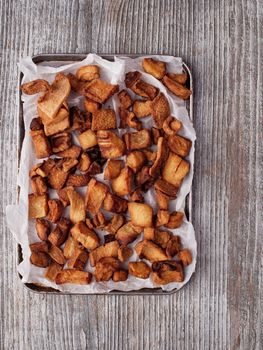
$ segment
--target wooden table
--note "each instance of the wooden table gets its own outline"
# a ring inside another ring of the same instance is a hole
[[[51,1],[5,0],[1,2],[1,79],[0,108],[1,118],[1,261],[1,333],[1,349],[64,349],[210,349],[262,349],[262,146],[262,73],[262,0],[182,1],[178,0],[164,1],[141,0],[129,1],[85,1],[55,0]],[[33,294],[23,287],[16,274],[16,244],[6,226],[4,213],[6,205],[16,201],[16,191],[17,113],[18,109],[17,92],[18,72],[17,63],[20,57],[40,53],[66,53],[160,53],[181,56],[192,68],[195,84],[194,112],[197,137],[195,165],[193,222],[195,227],[199,254],[196,272],[191,281],[184,289],[172,296],[54,296]]]

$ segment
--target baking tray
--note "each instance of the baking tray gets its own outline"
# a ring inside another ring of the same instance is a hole
[[[145,288],[134,291],[121,291],[115,290],[104,293],[81,293],[73,294],[68,292],[64,292],[37,284],[31,283],[22,283],[29,290],[36,293],[43,294],[68,295],[141,295],[170,295],[177,292],[177,287],[171,291],[164,291],[160,288]],[[32,61],[36,64],[43,62],[54,61],[58,61],[65,64],[80,61],[86,58],[87,54],[39,54],[32,57]],[[23,118],[23,106],[21,98],[21,90],[19,89],[19,102],[18,125],[19,144],[18,145],[18,169],[19,169],[21,150],[25,132]],[[187,85],[192,91],[190,99],[186,101],[186,107],[189,113],[190,120],[193,122],[193,82],[191,70],[185,62],[183,62],[183,67],[188,75]],[[192,188],[185,200],[185,213],[189,221],[192,222]],[[143,56],[150,56],[146,54],[99,54],[102,58],[113,61],[115,56],[120,57],[126,57],[135,58]],[[22,263],[22,249],[19,243],[17,249],[18,264]],[[20,73],[19,78],[19,86],[20,87],[24,73]],[[19,200],[19,195],[20,189],[18,185],[17,194],[17,203]],[[19,278],[22,279],[22,276],[18,273]]]

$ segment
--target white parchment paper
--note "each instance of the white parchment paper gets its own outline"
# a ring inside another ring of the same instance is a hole
[[[23,107],[23,114],[25,129],[25,135],[22,147],[18,181],[20,188],[20,196],[18,205],[9,205],[6,209],[7,224],[16,240],[22,247],[23,261],[18,265],[18,270],[22,277],[22,282],[35,283],[54,288],[64,292],[77,293],[106,293],[112,290],[128,291],[159,287],[153,284],[150,278],[145,280],[129,276],[127,281],[118,283],[111,281],[98,283],[93,280],[91,284],[82,286],[69,284],[57,285],[44,278],[44,269],[35,266],[30,263],[30,253],[29,244],[39,240],[34,227],[34,220],[28,220],[28,194],[31,193],[30,182],[28,174],[31,167],[41,161],[35,158],[29,132],[31,119],[37,116],[37,95],[22,95]],[[184,180],[176,199],[170,202],[170,210],[184,211],[185,199],[191,188],[194,164],[194,143],[196,136],[195,131],[189,117],[184,101],[171,94],[162,83],[142,70],[141,63],[143,57],[133,59],[125,57],[116,57],[113,63],[94,54],[89,54],[83,61],[75,63],[55,62],[46,62],[36,65],[29,56],[19,61],[19,68],[24,75],[23,83],[36,79],[43,78],[51,83],[58,72],[70,73],[74,74],[79,67],[89,64],[97,64],[101,70],[101,78],[120,85],[120,91],[124,86],[124,77],[126,72],[136,70],[141,71],[143,79],[159,88],[168,98],[172,115],[183,122],[183,127],[179,134],[190,139],[193,143],[190,153],[187,158],[191,165],[189,174]],[[176,288],[178,289],[188,282],[195,269],[197,252],[194,228],[185,215],[182,227],[172,230],[173,234],[181,236],[182,246],[192,251],[193,261],[185,270],[185,280],[181,283],[172,283],[160,287],[167,292]],[[178,73],[182,72],[182,59],[171,56],[153,56],[156,58],[167,62],[167,71]],[[82,108],[83,98],[72,92],[68,99],[69,106],[77,105]],[[148,191],[145,199],[156,211],[156,206],[153,195],[153,191]],[[105,105],[113,107],[117,111],[118,103],[115,95]],[[153,120],[149,117],[143,119],[144,127],[150,127]],[[129,261],[139,260],[134,252]],[[131,246],[133,247],[141,239],[141,235]],[[86,270],[93,271],[88,263]],[[98,180],[102,180],[102,175],[97,175]],[[104,235],[99,231],[100,238]]]

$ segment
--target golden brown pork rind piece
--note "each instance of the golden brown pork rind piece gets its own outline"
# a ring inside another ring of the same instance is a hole
[[[127,128],[127,127],[136,129],[137,130],[141,130],[142,128],[142,124],[135,115],[134,113],[121,107],[119,109],[120,124],[120,128]]]
[[[170,216],[168,223],[164,226],[171,229],[174,229],[180,227],[183,221],[184,213],[180,212],[177,212],[175,211],[171,213]]]
[[[182,157],[184,157],[188,156],[191,148],[192,144],[191,140],[190,140],[178,135],[170,135],[168,139],[168,145],[171,151],[178,155]]]
[[[50,122],[54,119],[58,112],[64,102],[68,97],[70,93],[71,88],[69,80],[63,73],[58,73],[55,78],[54,82],[52,84],[50,89],[39,99],[37,107],[39,115],[44,122]]]
[[[49,251],[49,255],[52,259],[54,261],[61,265],[64,265],[66,261],[62,251],[60,248],[54,245],[52,245]]]
[[[116,121],[116,117],[115,112],[114,110],[110,108],[105,108],[107,109],[98,109],[100,110],[94,112],[92,116],[92,122],[91,129],[94,130],[102,130],[115,129],[117,126]]]
[[[166,248],[166,253],[169,258],[171,258],[178,254],[181,249],[181,240],[179,236],[172,236],[168,242]]]
[[[150,261],[150,262],[161,261],[167,260],[167,256],[163,249],[153,242],[148,240],[144,240],[136,244],[135,249],[135,250],[137,254],[140,259],[146,259]]]
[[[91,159],[89,155],[87,154],[89,153],[83,152],[80,157],[77,168],[82,172],[86,172],[85,173],[88,171],[91,164]]]
[[[91,250],[95,249],[99,246],[100,240],[96,233],[92,230],[87,227],[85,223],[81,221],[75,224],[70,231],[73,238],[84,246],[86,249]]]
[[[175,199],[178,191],[178,187],[171,184],[163,179],[160,178],[155,181],[154,186],[155,190],[160,192],[164,195],[165,195],[170,199]]]
[[[132,188],[132,177],[133,175],[131,169],[128,167],[126,167],[122,169],[118,177],[115,178],[111,180],[111,185],[112,189],[117,195],[122,196],[126,195],[130,193]]]
[[[163,129],[165,133],[166,134],[170,136],[174,135],[180,130],[182,126],[182,122],[178,120],[172,116],[168,116],[170,117],[166,118],[163,124]]]
[[[184,178],[188,173],[190,168],[190,166],[189,162],[188,162],[172,152],[169,152],[169,155],[162,172],[163,179],[174,186],[178,188],[179,188]]]
[[[91,266],[95,266],[102,258],[108,257],[117,258],[118,256],[119,243],[115,240],[115,241],[110,242],[100,246],[90,252],[90,262]]]
[[[151,138],[150,131],[146,129],[144,129],[142,130],[137,132],[131,133],[126,133],[124,136],[125,143],[128,150],[143,149],[149,147],[151,144]]]
[[[128,206],[128,202],[127,200],[110,193],[107,193],[103,203],[103,208],[107,211],[109,211],[115,213],[123,213],[127,211]]]
[[[124,216],[120,214],[114,214],[109,223],[104,227],[105,231],[106,231],[114,235],[115,235],[119,228],[124,225],[125,220]]]
[[[149,171],[150,176],[155,177],[160,175],[160,170],[161,172],[162,167],[166,160],[168,155],[168,149],[166,140],[162,137],[159,137],[157,144],[157,153],[156,158],[154,162]]]
[[[157,96],[155,97],[151,104],[152,111],[151,115],[152,114],[156,127],[161,129],[166,118],[170,116],[171,112],[169,103],[167,99],[163,93],[161,93]]]
[[[126,161],[126,165],[133,170],[134,173],[136,173],[141,169],[144,164],[146,160],[145,154],[141,151],[136,150],[131,152],[127,155]]]
[[[187,100],[190,96],[192,93],[192,91],[186,88],[184,85],[180,84],[174,80],[170,79],[168,76],[164,76],[162,80],[164,85],[174,94],[180,98],[184,99],[182,100]]]
[[[154,77],[158,79],[162,79],[164,76],[166,72],[166,63],[162,61],[160,61],[150,58],[144,58],[142,64],[142,66],[146,73],[153,75]]]
[[[69,186],[76,187],[80,187],[87,186],[90,180],[90,178],[88,174],[70,174],[68,177],[66,185]]]
[[[118,250],[118,259],[122,262],[123,262],[127,260],[132,256],[133,252],[134,251],[130,248],[124,245],[121,245],[119,249]]]
[[[178,262],[174,261],[164,261],[156,263],[158,262],[153,263],[152,268],[153,269],[152,278],[153,282],[158,285],[162,285],[167,284],[173,282],[183,282],[184,278],[184,274],[182,265]]]
[[[46,268],[45,272],[44,277],[53,282],[54,282],[57,275],[62,269],[63,267],[54,261],[52,261],[50,265]]]
[[[60,169],[56,164],[50,171],[48,177],[48,182],[51,188],[58,190],[62,189],[64,185],[66,182],[68,175],[68,173],[63,171],[63,169]]]
[[[126,245],[134,241],[140,234],[142,230],[141,228],[134,225],[133,225],[131,221],[129,221],[124,225],[117,231],[116,238],[122,245]]]
[[[44,123],[44,131],[46,135],[47,136],[51,136],[60,133],[64,131],[70,127],[70,123],[69,112],[64,106],[62,106],[53,120],[49,123]]]
[[[50,262],[49,255],[44,252],[35,252],[35,251],[31,253],[30,260],[31,264],[32,264],[38,267],[42,267],[43,268],[48,266]]]
[[[127,109],[130,108],[133,102],[132,99],[127,90],[124,89],[122,90],[118,93],[118,97],[119,101],[120,104],[123,109]]]
[[[42,79],[38,79],[22,84],[21,87],[22,92],[28,95],[32,95],[41,92],[45,92],[49,90],[50,90],[51,86],[50,85],[46,80]]]
[[[164,210],[168,210],[169,206],[169,197],[165,194],[158,190],[155,190],[155,195],[157,196],[155,196],[157,204],[159,208],[159,209]]]
[[[159,89],[152,85],[142,80],[138,80],[131,88],[131,90],[136,94],[140,96],[146,98],[150,98],[148,99],[152,100],[158,95],[159,91]]]
[[[48,220],[54,223],[58,221],[61,218],[64,208],[60,200],[58,199],[51,199],[47,201],[49,202],[48,203],[49,211],[47,217]]]
[[[125,84],[127,88],[131,88],[135,83],[139,81],[141,77],[141,73],[138,71],[132,71],[134,72],[130,72],[126,73],[125,78]]]
[[[70,234],[69,236],[65,243],[63,250],[63,255],[64,255],[66,259],[70,259],[75,251],[79,248],[81,247],[80,243],[74,239]]]
[[[99,183],[96,179],[92,178],[89,183],[87,189],[85,200],[86,209],[92,213],[93,214],[97,214],[99,211],[106,196],[108,192],[108,187],[104,184],[100,182]]]
[[[34,176],[31,180],[31,184],[32,192],[37,195],[42,195],[48,192],[48,189],[46,184],[45,179],[40,176]]]
[[[141,100],[138,100],[134,101],[132,109],[136,117],[141,118],[147,117],[148,116],[152,113],[152,109],[151,107],[152,101],[148,100],[145,101]]]
[[[46,241],[50,232],[50,226],[48,221],[44,219],[41,219],[37,218],[35,224],[36,231],[38,236],[42,241]]]
[[[108,159],[112,159],[120,157],[125,154],[126,148],[124,143],[114,132],[103,130],[99,130],[97,133],[98,145],[99,143],[100,150],[103,157]]]
[[[89,98],[94,101],[100,103],[104,103],[119,90],[119,86],[117,85],[111,84],[103,80],[99,79],[94,79],[88,84],[83,87],[82,92],[84,96]]]
[[[84,107],[86,110],[87,111],[93,114],[95,112],[99,110],[101,106],[101,104],[90,99],[86,97],[84,100]]]
[[[57,156],[65,158],[78,158],[81,152],[81,147],[80,147],[76,145],[73,145],[64,151],[56,153]]]
[[[96,79],[98,79],[100,76],[100,70],[99,66],[95,65],[86,65],[81,67],[77,70],[76,75],[77,79],[86,81],[90,81]]]
[[[55,153],[62,152],[68,149],[72,146],[72,137],[70,133],[66,132],[58,134],[52,136],[51,139],[52,151]]]
[[[128,275],[127,271],[123,270],[117,270],[119,271],[115,271],[113,274],[112,280],[115,282],[126,281],[128,277]]]
[[[111,257],[105,257],[101,259],[100,260],[96,265],[95,269],[94,276],[97,282],[104,281],[109,281],[113,275],[113,273],[119,270],[120,268],[120,263],[118,260],[118,259]]]
[[[37,243],[33,243],[29,245],[29,247],[32,253],[33,252],[43,252],[48,253],[49,248],[49,244],[48,246],[47,242],[35,242]]]
[[[44,158],[49,157],[52,153],[52,151],[50,143],[44,132],[44,130],[40,129],[42,130],[31,130],[30,133],[34,147],[36,158],[41,159],[39,158]]]
[[[181,261],[184,267],[185,267],[191,264],[192,262],[192,255],[190,251],[191,250],[185,249],[181,250],[177,255],[177,259]]]
[[[57,190],[57,194],[61,202],[64,207],[67,207],[70,203],[67,192],[69,188],[73,189],[73,190],[75,189],[71,186],[67,186],[69,187],[65,187],[59,190]]]
[[[89,257],[89,253],[81,248],[77,248],[73,253],[71,257],[68,261],[67,263],[67,267],[71,269],[83,270],[84,269]]]
[[[187,82],[188,77],[187,73],[183,72],[184,73],[166,73],[167,77],[176,82],[183,85]]]
[[[144,262],[140,261],[141,262],[129,262],[128,267],[129,271],[129,275],[130,274],[138,278],[145,279],[149,278],[151,272],[151,268]]]
[[[155,151],[153,151],[145,149],[144,151],[143,149],[143,152],[148,162],[152,163],[153,162],[154,162],[157,156],[157,152]]]
[[[130,202],[128,204],[128,209],[131,219],[132,224],[136,226],[143,227],[152,227],[153,211],[152,207],[147,204],[144,203]]]
[[[90,112],[81,110],[77,107],[75,106],[70,108],[70,119],[71,125],[69,131],[78,131],[81,133],[91,128],[92,117]]]
[[[144,201],[144,196],[143,198],[142,190],[139,188],[136,189],[131,193],[129,199],[130,197],[130,201],[135,202],[140,202],[140,203]]]
[[[62,166],[62,168],[64,172],[68,172],[78,164],[78,160],[75,158],[64,158],[61,163],[60,166]]]
[[[74,74],[70,73],[67,76],[68,79],[70,83],[71,87],[72,90],[77,93],[83,95],[83,91],[85,87],[86,86],[90,83],[88,82],[79,80]]]
[[[36,218],[41,218],[45,217],[48,213],[48,198],[47,194],[39,195],[30,194],[28,197],[29,218],[29,219]]]
[[[111,180],[119,176],[120,172],[124,166],[124,164],[122,160],[109,159],[111,160],[108,160],[104,171],[104,179],[107,180]]]
[[[56,226],[51,232],[48,237],[48,241],[53,245],[58,246],[62,245],[66,240],[68,236],[68,233],[70,226],[71,225],[69,220],[65,218],[61,218],[61,219]]]
[[[159,227],[167,224],[169,221],[170,214],[169,211],[165,210],[160,210],[160,208],[157,212],[157,218],[155,224],[156,227]]]
[[[70,214],[69,214],[71,222],[73,223],[77,223],[81,221],[84,221],[86,217],[85,205],[84,198],[77,192],[73,189],[72,188],[68,188],[67,190],[67,194],[70,204]]]
[[[94,147],[98,143],[96,135],[94,131],[89,129],[79,135],[78,134],[78,139],[81,146],[84,150]]]
[[[80,271],[75,269],[66,269],[61,271],[56,275],[56,276],[55,280],[56,284],[65,284],[63,283],[78,284],[83,285],[88,284],[90,283],[92,278],[92,274],[88,272],[84,271]]]

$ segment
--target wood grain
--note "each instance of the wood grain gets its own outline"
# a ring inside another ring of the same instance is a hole
[[[1,318],[0,339],[1,349],[188,349],[261,349],[263,344],[262,325],[262,208],[262,48],[262,2],[258,0],[223,0],[215,1],[197,0],[181,1],[177,0],[91,1],[54,0],[50,1],[0,1],[1,24],[0,59],[1,70],[0,119],[1,126],[0,153],[1,170],[0,185],[1,192],[0,241],[2,262],[0,266],[1,280],[0,298]],[[18,70],[16,64],[20,57],[43,52],[54,53],[66,52],[131,53],[161,53],[181,56],[192,67],[195,83],[194,113],[197,136],[194,188],[194,223],[198,244],[199,255],[196,273],[189,284],[180,292],[171,296],[64,296],[38,295],[25,290],[16,276],[16,244],[6,226],[4,214],[5,206],[16,201],[16,156],[18,140],[16,127]]]

